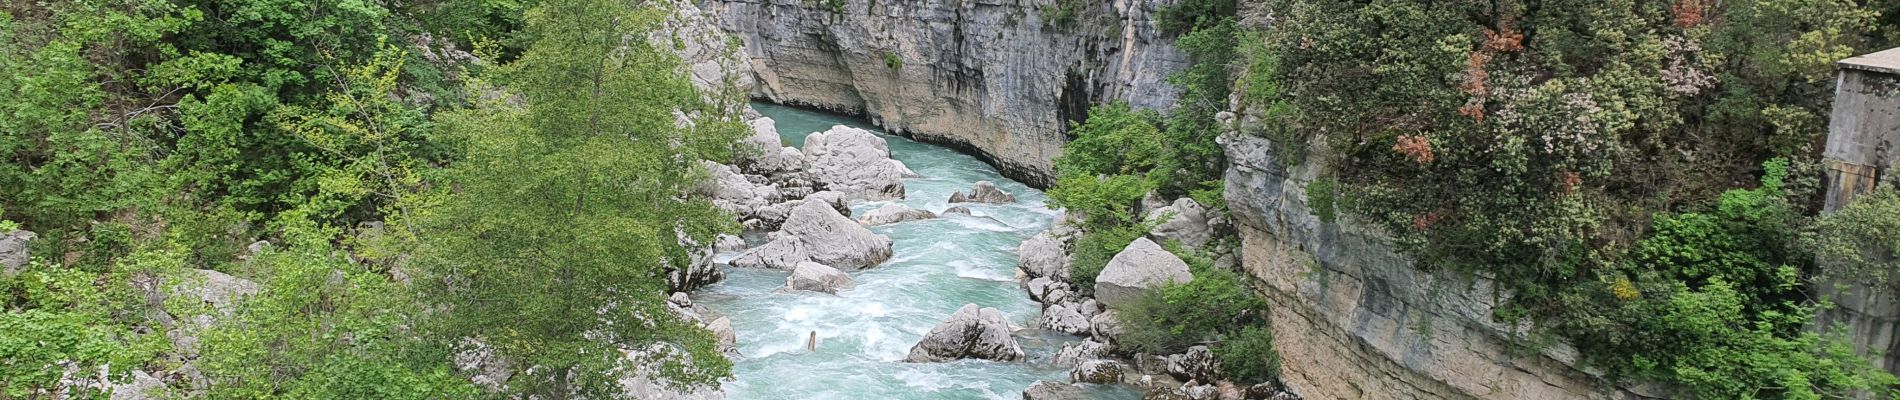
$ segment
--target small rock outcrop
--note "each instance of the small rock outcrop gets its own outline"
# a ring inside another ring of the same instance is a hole
[[[1071,370],[1070,377],[1072,383],[1085,383],[1106,384],[1119,383],[1122,378],[1124,366],[1122,362],[1111,360],[1088,360]]]
[[[1182,260],[1147,238],[1138,238],[1113,257],[1098,277],[1094,292],[1098,301],[1111,308],[1118,307],[1148,291],[1169,283],[1184,283],[1192,280],[1189,266]]]
[[[787,279],[784,290],[791,291],[809,291],[836,294],[838,291],[855,287],[855,282],[846,274],[834,268],[816,263],[807,261],[798,263],[791,274]]]
[[[22,230],[16,230],[0,236],[0,271],[4,272],[5,276],[12,276],[18,273],[26,264],[30,258],[28,243],[38,236],[33,232]]]
[[[1036,381],[1022,393],[1023,400],[1085,400],[1090,398],[1087,393],[1075,385],[1048,381]]]
[[[803,150],[809,164],[808,171],[814,181],[823,185],[826,189],[841,192],[853,199],[879,200],[900,199],[905,197],[905,189],[902,181],[908,169],[890,158],[890,153],[885,140],[863,129],[837,125],[825,131],[813,133],[805,139]]]
[[[1005,204],[1017,202],[1014,196],[1002,191],[989,181],[977,181],[968,193],[962,192],[953,193],[948,199],[948,203],[990,203]]]
[[[924,210],[915,209],[905,205],[892,203],[864,213],[857,221],[865,226],[874,226],[918,220],[937,218],[937,214]]]
[[[798,263],[808,261],[843,269],[859,269],[872,267],[890,258],[892,254],[892,241],[888,237],[875,234],[859,224],[841,215],[830,204],[807,200],[793,209],[779,231],[771,234],[772,240],[765,245],[747,250],[731,261],[732,266],[784,269],[793,269]]]
[[[942,323],[932,329],[920,342],[913,346],[905,360],[909,362],[937,362],[971,358],[1001,361],[1014,361],[1023,359],[1026,355],[1012,336],[1008,321],[1001,311],[993,308],[981,308],[974,304],[967,304],[958,310]]]
[[[940,215],[945,216],[954,215],[975,216],[970,208],[963,206],[954,206],[944,210]]]

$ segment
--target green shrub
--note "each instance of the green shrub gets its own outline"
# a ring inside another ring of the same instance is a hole
[[[1822,216],[1816,224],[1816,233],[1805,240],[1818,254],[1821,275],[1835,282],[1890,286],[1900,282],[1894,278],[1900,271],[1900,191],[1884,185],[1874,191],[1857,197],[1839,210]]]
[[[1279,378],[1280,358],[1273,346],[1273,334],[1269,328],[1262,326],[1247,326],[1214,345],[1210,349],[1218,362],[1220,370],[1229,378],[1242,382],[1277,382]]]
[[[1118,312],[1125,333],[1117,338],[1117,343],[1132,351],[1162,354],[1182,351],[1195,344],[1218,341],[1224,336],[1238,334],[1242,327],[1265,325],[1267,304],[1248,288],[1244,277],[1232,272],[1205,268],[1195,268],[1193,280],[1187,283],[1165,285],[1158,290],[1150,291],[1126,305]]]
[[[1151,188],[1148,182],[1136,176],[1128,175],[1097,176],[1077,174],[1066,176],[1058,180],[1057,185],[1048,191],[1050,206],[1062,208],[1083,214],[1082,227],[1088,231],[1111,229],[1133,225],[1139,222],[1140,216],[1135,215],[1134,208],[1140,200]]]
[[[882,56],[885,66],[892,70],[896,70],[901,69],[903,65],[903,61],[897,54],[890,52],[884,52]]]
[[[1072,249],[1070,267],[1070,282],[1077,291],[1085,295],[1091,295],[1096,278],[1112,258],[1135,240],[1145,234],[1147,228],[1139,225],[1127,226],[1101,227],[1087,231],[1078,239]]]

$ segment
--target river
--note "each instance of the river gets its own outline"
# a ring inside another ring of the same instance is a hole
[[[950,207],[947,197],[985,179],[1019,199],[1016,204],[961,204],[974,210],[974,216],[953,216],[872,227],[872,231],[894,239],[894,258],[875,268],[849,273],[858,285],[835,295],[811,292],[775,293],[785,282],[788,271],[725,267],[726,281],[700,290],[695,300],[732,319],[742,359],[734,363],[735,378],[722,385],[729,399],[1020,399],[1020,392],[1036,380],[1067,381],[1067,368],[1052,367],[1047,360],[1063,344],[1080,338],[1032,329],[1021,330],[1016,337],[1031,359],[1022,363],[967,360],[944,363],[902,363],[911,346],[959,307],[971,303],[1002,310],[1016,325],[1030,327],[1040,311],[1039,305],[1027,298],[1014,279],[1018,244],[1049,227],[1058,212],[1044,207],[1044,193],[999,175],[993,168],[970,155],[892,135],[858,120],[769,104],[754,104],[759,111],[774,120],[787,145],[801,148],[806,135],[841,124],[870,130],[887,140],[894,157],[922,176],[905,180],[907,198],[899,201],[913,208],[940,212]],[[1139,393],[1125,387],[1090,385],[1091,398],[1139,399]],[[857,202],[851,205],[855,215],[890,202]],[[817,351],[807,351],[806,342],[812,331],[820,338]],[[721,254],[722,262],[734,254]]]

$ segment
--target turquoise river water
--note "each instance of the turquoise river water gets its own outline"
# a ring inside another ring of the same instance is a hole
[[[772,118],[788,146],[802,147],[804,136],[840,124],[871,130],[886,139],[894,156],[923,177],[906,179],[907,198],[899,201],[914,208],[940,212],[949,207],[947,197],[979,180],[990,180],[1019,199],[1016,204],[967,204],[976,216],[955,216],[872,227],[873,231],[894,239],[894,258],[875,268],[850,273],[858,286],[835,295],[809,292],[776,293],[789,273],[785,271],[725,267],[726,281],[699,291],[695,300],[732,319],[743,358],[734,365],[735,378],[723,385],[729,399],[1020,399],[1020,392],[1036,380],[1067,381],[1067,369],[1051,366],[1047,360],[1061,345],[1080,338],[1032,329],[1021,330],[1016,338],[1031,358],[1023,362],[962,361],[943,363],[903,363],[909,348],[961,305],[972,303],[1001,310],[1018,326],[1031,327],[1040,305],[1028,299],[1015,281],[1016,249],[1022,241],[1046,229],[1058,213],[1044,206],[1044,193],[999,175],[994,169],[969,155],[891,135],[857,120],[768,104],[754,104],[760,112]],[[1090,386],[1091,398],[1138,399],[1140,394],[1124,387]],[[888,202],[856,202],[851,208],[860,214]],[[815,331],[820,342],[815,352],[806,350],[807,336]]]

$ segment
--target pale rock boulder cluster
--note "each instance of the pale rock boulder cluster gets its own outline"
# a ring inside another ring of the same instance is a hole
[[[1190,198],[1167,202],[1149,195],[1139,210],[1155,228],[1119,251],[1095,279],[1090,297],[1070,285],[1071,250],[1082,232],[1064,216],[1052,228],[1023,242],[1019,247],[1019,277],[1028,296],[1044,306],[1035,324],[1040,328],[1085,337],[1082,341],[1067,344],[1050,359],[1055,365],[1072,368],[1069,383],[1040,381],[1022,393],[1025,399],[1086,399],[1078,384],[1129,384],[1148,389],[1151,398],[1207,399],[1285,399],[1298,398],[1269,383],[1241,388],[1214,375],[1215,362],[1207,346],[1196,346],[1183,353],[1162,356],[1134,355],[1134,363],[1115,359],[1117,339],[1123,332],[1118,310],[1138,298],[1165,285],[1191,282],[1194,278],[1187,263],[1161,245],[1171,241],[1192,248],[1202,248],[1228,228],[1226,220]]]

